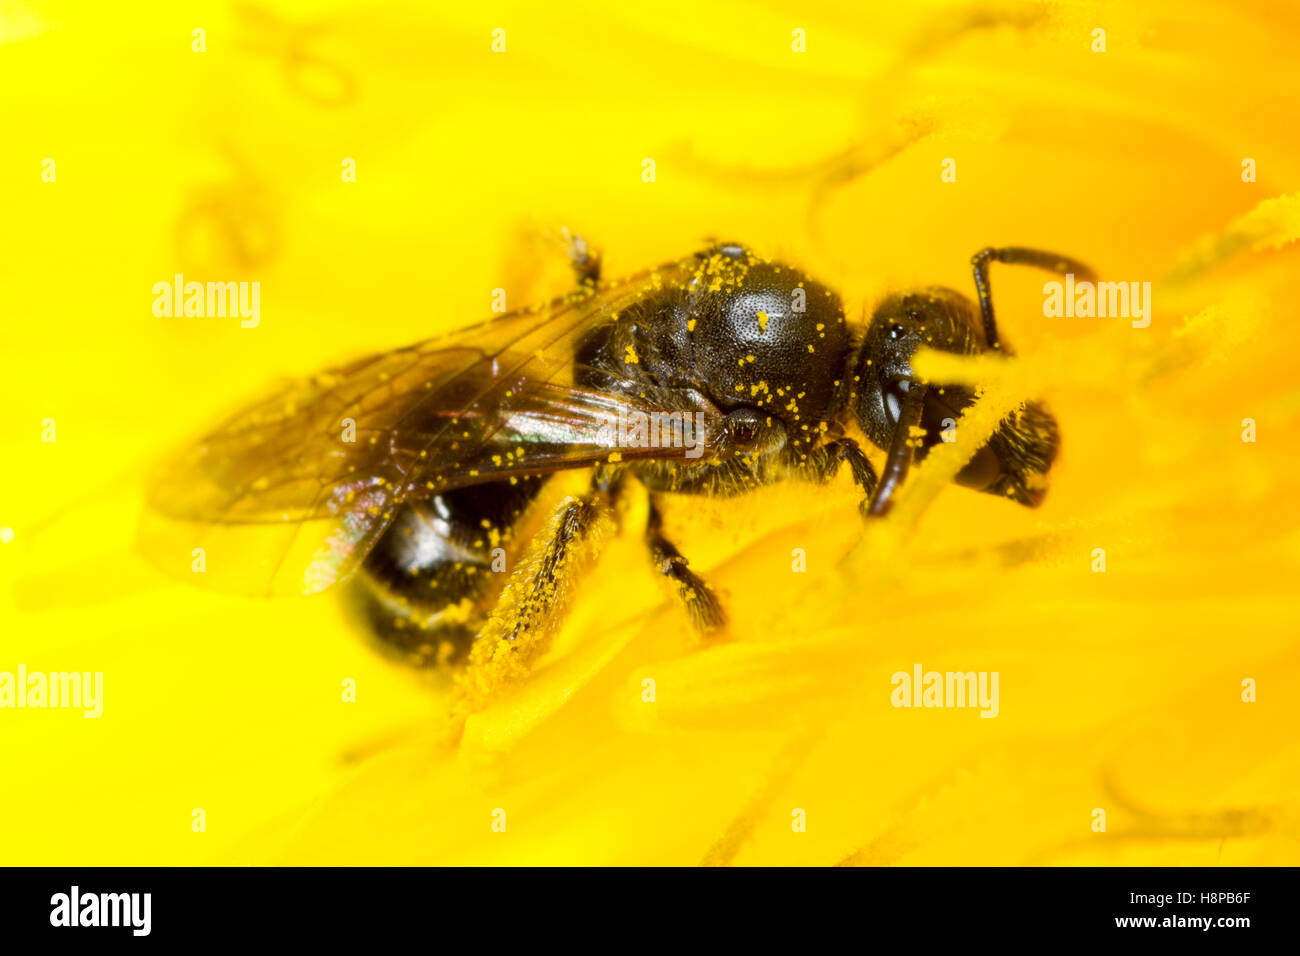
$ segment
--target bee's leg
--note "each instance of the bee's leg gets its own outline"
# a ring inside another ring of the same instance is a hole
[[[613,488],[597,480],[587,494],[567,497],[557,506],[515,570],[470,650],[468,665],[458,685],[457,712],[470,713],[481,709],[500,691],[526,677],[535,658],[545,652],[589,564],[594,559],[604,538],[617,526],[617,511]]]
[[[566,241],[570,262],[576,279],[580,287],[591,287],[600,281],[603,257],[600,252],[589,245],[581,235],[570,234],[566,227],[561,231]]]
[[[666,538],[663,529],[663,519],[656,496],[651,494],[645,538],[652,560],[661,573],[676,583],[679,595],[695,628],[705,634],[721,630],[727,623],[726,613],[715,594],[701,578],[689,569],[687,561],[675,545]]]
[[[872,496],[876,489],[878,479],[871,463],[856,441],[848,438],[839,438],[814,450],[803,464],[805,478],[821,484],[830,481],[837,475],[842,464],[848,463],[855,485],[864,493],[861,509],[865,517]]]
[[[1090,267],[1076,260],[1048,251],[1022,247],[990,248],[981,249],[972,258],[975,285],[980,306],[986,339],[990,348],[1000,348],[991,295],[989,279],[989,262],[996,261],[1009,264],[1021,264],[1028,265],[1061,275],[1072,274],[1080,281],[1096,282],[1096,275]]]
[[[589,494],[568,498],[557,507],[527,559],[519,577],[506,588],[493,618],[499,622],[499,633],[513,641],[522,637],[550,630],[569,601],[583,572],[595,554],[601,539],[615,519],[614,496],[611,491],[595,488]]]
[[[902,383],[907,386],[880,481],[870,499],[866,514],[871,517],[881,517],[888,513],[892,504],[891,497],[896,488],[904,480],[914,457],[918,437],[912,434],[913,429],[919,427],[925,402],[926,386],[914,383]]]
[[[504,304],[514,305],[540,298],[547,299],[572,291],[565,281],[554,272],[560,261],[567,262],[576,285],[581,289],[592,289],[601,277],[601,255],[582,236],[574,234],[566,227],[537,223],[524,223],[517,228],[510,243],[504,251],[500,268],[502,289],[505,293]]]

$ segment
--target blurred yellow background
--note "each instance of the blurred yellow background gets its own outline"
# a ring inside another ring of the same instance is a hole
[[[0,709],[0,863],[1300,864],[1300,675],[1296,467],[1300,130],[1296,123],[1300,11],[1291,3],[595,3],[551,5],[380,3],[0,3],[0,396],[0,528],[0,669],[103,671],[105,712]],[[994,266],[1000,323],[1061,421],[1064,449],[1046,505],[1035,512],[954,487],[941,493],[914,526],[837,566],[858,502],[845,476],[830,491],[786,487],[730,503],[676,502],[670,518],[683,550],[729,599],[733,639],[701,647],[649,569],[633,527],[608,549],[549,658],[524,689],[473,718],[458,749],[436,733],[448,695],[371,654],[330,596],[275,602],[223,597],[167,581],[132,551],[148,463],[272,380],[485,318],[498,287],[514,307],[564,290],[565,263],[540,235],[566,225],[603,248],[611,277],[682,255],[713,235],[789,259],[842,291],[855,317],[891,288],[944,283],[970,294],[969,256],[984,245],[1042,245],[1093,263],[1105,278],[1156,283],[1153,324],[1042,317],[1041,275]],[[154,317],[152,285],[181,271],[190,279],[260,281],[261,322]],[[1000,672],[1000,714],[891,707],[892,673],[928,669]],[[807,552],[808,572],[791,573],[792,549]]]

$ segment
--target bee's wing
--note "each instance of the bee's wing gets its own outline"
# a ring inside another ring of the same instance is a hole
[[[594,325],[668,284],[689,282],[694,260],[684,260],[555,302],[539,310],[515,312],[448,336],[360,360],[283,388],[231,418],[169,463],[148,492],[151,514],[142,528],[142,546],[156,564],[196,574],[194,580],[220,589],[249,593],[310,593],[324,589],[352,572],[386,529],[399,505],[450,489],[518,475],[537,474],[624,458],[689,458],[717,438],[720,414],[706,403],[695,405],[694,430],[675,445],[625,447],[617,426],[630,415],[681,412],[652,402],[580,387],[574,383],[574,344]]]

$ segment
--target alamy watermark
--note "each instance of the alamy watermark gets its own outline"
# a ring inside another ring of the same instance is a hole
[[[103,672],[28,672],[25,664],[19,663],[16,673],[0,670],[0,708],[82,708],[86,718],[99,718],[103,711]]]
[[[57,893],[51,896],[50,925],[54,927],[131,927],[133,936],[148,936],[151,931],[151,892],[113,893],[82,892],[79,886],[72,885],[69,893]]]
[[[601,427],[598,440],[601,445],[623,448],[683,448],[687,459],[698,459],[704,453],[706,417],[703,413],[683,412],[657,412],[647,413],[620,406],[617,424],[610,423]]]
[[[1066,275],[1064,283],[1054,280],[1047,282],[1043,288],[1045,299],[1042,313],[1047,317],[1118,317],[1131,318],[1132,328],[1147,328],[1151,321],[1151,282],[1108,282],[1076,281],[1072,273]]]
[[[911,673],[900,671],[893,674],[890,681],[894,688],[891,694],[891,704],[897,708],[911,707],[940,708],[967,707],[980,709],[980,718],[995,718],[999,712],[999,672],[942,672],[934,671],[924,672],[921,664],[916,663]]]
[[[185,281],[183,274],[175,274],[173,282],[161,281],[154,284],[152,290],[155,297],[152,308],[154,317],[178,317],[211,318],[240,317],[242,328],[256,328],[260,322],[260,281],[207,282]]]

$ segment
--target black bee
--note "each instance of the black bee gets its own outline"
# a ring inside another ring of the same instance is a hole
[[[675,583],[697,627],[708,632],[726,623],[719,601],[663,532],[659,502],[666,494],[733,495],[788,478],[827,482],[847,463],[869,516],[883,515],[913,460],[922,459],[975,397],[969,388],[922,381],[912,371],[911,358],[921,345],[965,355],[1001,349],[988,282],[989,262],[1024,263],[1086,279],[1092,272],[1075,260],[1027,248],[985,249],[973,258],[977,302],[950,289],[931,288],[891,295],[878,305],[865,329],[854,330],[836,293],[793,267],[759,257],[742,245],[722,244],[619,281],[601,282],[599,260],[579,241],[573,247],[578,289],[542,307],[517,311],[449,335],[369,357],[287,386],[232,418],[172,462],[148,498],[154,514],[188,529],[186,541],[202,546],[206,584],[247,591],[312,593],[352,576],[359,605],[377,635],[420,664],[462,660],[505,590],[512,590],[505,636],[516,637],[555,618],[578,574],[573,552],[587,546],[631,479],[645,486],[652,502],[645,537],[653,564]],[[1034,507],[1041,502],[1058,444],[1057,423],[1043,405],[1034,401],[1008,419],[956,478],[963,485]],[[522,528],[553,473],[581,468],[592,472],[586,494],[567,497],[549,517],[525,558]],[[854,424],[887,455],[881,477],[845,428]],[[528,568],[525,578],[506,589],[506,565]],[[152,534],[146,548],[160,560],[165,551]]]

